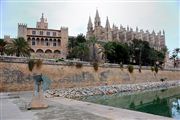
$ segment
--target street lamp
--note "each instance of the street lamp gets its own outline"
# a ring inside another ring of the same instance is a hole
[[[139,72],[141,72],[141,62],[142,50],[143,45],[141,43],[140,46],[134,49],[139,50]]]

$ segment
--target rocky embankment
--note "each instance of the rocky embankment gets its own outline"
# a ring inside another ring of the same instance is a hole
[[[150,90],[157,89],[164,89],[173,87],[178,86],[180,86],[180,80],[175,80],[177,81],[173,81],[155,82],[151,82],[136,84],[126,84],[120,85],[102,86],[91,87],[77,88],[62,89],[54,90],[47,90],[45,96],[45,97],[49,98],[50,97],[60,97],[73,98],[85,96],[101,95],[105,95],[117,93],[131,92],[138,91]]]

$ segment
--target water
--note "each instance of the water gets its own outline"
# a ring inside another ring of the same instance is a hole
[[[104,95],[91,96],[79,98],[81,99],[79,100],[86,101],[101,104],[110,106],[128,109],[154,114],[163,116],[175,118],[175,120],[180,120],[180,87],[175,87],[177,88],[173,88],[161,90],[151,91],[130,93],[122,94]]]

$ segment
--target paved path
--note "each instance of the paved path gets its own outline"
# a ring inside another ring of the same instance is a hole
[[[1,101],[0,108],[0,120],[173,120],[170,118],[168,118],[149,114],[145,113],[137,112],[123,109],[117,108],[91,103],[74,100],[63,98],[51,98],[45,99],[49,106],[48,109],[38,110],[29,110],[29,111],[25,109],[26,106],[30,101],[32,97],[32,93],[30,92],[22,92],[17,95],[21,97],[19,98],[15,97],[18,96],[13,94],[9,96],[9,95],[5,94],[0,94],[0,103]]]
[[[88,112],[102,117],[108,118],[114,120],[172,120],[172,118],[169,118],[155,115],[139,112],[129,110],[118,108],[102,105],[86,102],[79,101],[70,99],[63,98],[59,98],[59,97],[57,98],[51,98],[50,100],[55,102],[60,103],[64,105],[70,106],[74,108]]]
[[[1,112],[0,116],[0,120],[31,120],[32,116],[33,118],[33,113],[31,111],[23,112],[21,111],[17,105],[13,103],[13,99],[14,100],[12,96],[11,97],[7,95],[9,94],[4,94],[0,93],[0,114]],[[14,97],[16,97],[15,95]]]

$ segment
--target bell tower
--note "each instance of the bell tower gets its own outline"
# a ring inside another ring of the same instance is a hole
[[[38,22],[37,21],[36,28],[44,29],[48,29],[48,26],[47,19],[44,18],[44,14],[42,12],[42,15],[40,19],[40,22]]]

